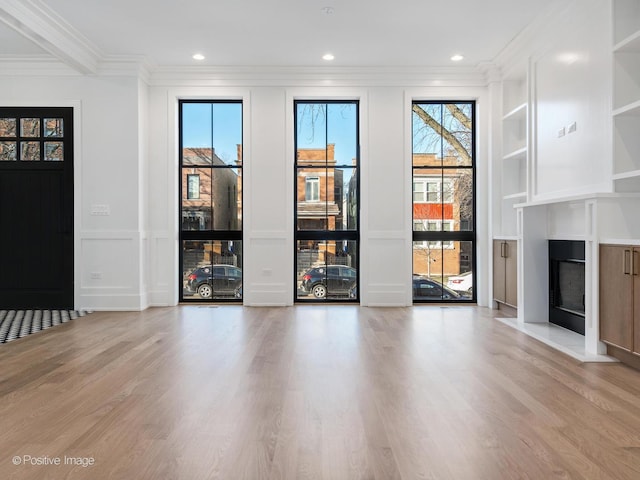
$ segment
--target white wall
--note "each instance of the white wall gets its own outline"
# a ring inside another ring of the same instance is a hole
[[[532,199],[537,199],[605,190],[610,189],[611,161],[611,127],[610,114],[611,92],[610,28],[603,20],[609,17],[608,2],[597,1],[577,4],[551,27],[552,46],[534,58],[534,93],[536,117],[536,146],[534,159]],[[570,131],[571,125],[575,125],[575,132]]]
[[[486,238],[488,234],[487,173],[488,100],[483,76],[474,71],[446,72],[347,70],[279,71],[268,73],[240,69],[211,74],[175,73],[142,79],[137,69],[83,76],[58,68],[55,73],[0,75],[1,105],[73,105],[75,117],[75,307],[98,310],[139,310],[151,305],[175,305],[178,301],[178,98],[232,98],[244,100],[244,304],[249,305],[291,305],[294,299],[293,184],[293,99],[360,99],[361,181],[361,299],[363,305],[407,306],[411,304],[411,99],[478,100],[478,252],[479,304],[487,304],[485,285],[488,281]],[[109,215],[92,215],[95,206],[108,206]]]
[[[10,75],[0,75],[0,104],[20,106],[74,106],[75,138],[74,178],[75,202],[75,279],[74,296],[76,308],[97,309],[140,309],[146,306],[142,295],[139,265],[141,265],[140,190],[140,128],[138,112],[139,83],[137,77],[60,75]],[[107,205],[110,211],[108,216],[91,215],[92,205]]]

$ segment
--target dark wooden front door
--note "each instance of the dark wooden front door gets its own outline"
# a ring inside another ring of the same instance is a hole
[[[73,308],[73,129],[73,108],[21,108],[0,108],[0,309],[17,308]]]

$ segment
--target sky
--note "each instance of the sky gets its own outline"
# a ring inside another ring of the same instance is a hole
[[[183,139],[183,147],[209,148],[213,145],[217,156],[230,165],[234,165],[237,158],[237,144],[242,144],[242,103],[182,103],[183,125],[182,131]]]
[[[242,143],[242,103],[183,103],[183,127],[182,131],[184,147],[210,148],[212,144],[218,156],[228,164],[233,164],[236,159],[236,145]],[[316,103],[311,109],[308,104],[298,104],[298,128],[297,132],[298,148],[325,148],[326,144],[335,143],[335,157],[339,164],[351,165],[357,153],[357,105],[353,103],[339,104],[326,104],[326,109],[318,107]]]
[[[323,148],[328,144],[335,144],[335,158],[338,164],[345,165],[352,165],[352,159],[356,157],[358,144],[357,131],[357,104],[353,103],[336,104],[332,103],[326,104],[313,104],[299,103],[297,115],[297,148]]]

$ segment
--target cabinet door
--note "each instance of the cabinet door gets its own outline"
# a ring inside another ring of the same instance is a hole
[[[639,354],[640,354],[640,248],[634,248],[633,251],[633,328],[634,341],[633,346],[633,352]]]
[[[600,329],[600,340],[624,349],[628,351],[632,350],[633,336],[633,277],[632,273],[633,257],[633,248],[625,246],[609,245],[600,245],[599,284],[599,293],[600,313],[599,317]]]
[[[517,241],[507,241],[505,249],[505,303],[515,307],[517,306]]]
[[[504,252],[505,247],[504,246],[505,242],[500,240],[493,240],[493,296],[495,300],[504,303],[506,302],[506,279]]]

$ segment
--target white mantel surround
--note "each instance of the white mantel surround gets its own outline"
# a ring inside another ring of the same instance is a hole
[[[606,347],[599,339],[599,245],[603,243],[640,245],[640,226],[630,221],[637,213],[640,202],[640,194],[625,194],[608,193],[604,194],[578,195],[559,199],[549,199],[516,205],[518,220],[518,229],[516,237],[518,241],[518,318],[498,318],[503,322],[581,361],[614,362],[618,360],[606,355]],[[585,242],[585,336],[575,333],[549,322],[548,313],[548,295],[549,271],[548,240],[581,240]]]

